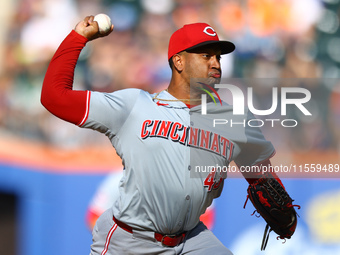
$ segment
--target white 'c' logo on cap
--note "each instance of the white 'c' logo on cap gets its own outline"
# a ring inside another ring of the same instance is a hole
[[[203,32],[210,36],[216,36],[216,32],[215,31],[212,27],[208,26],[204,28]],[[210,29],[212,32],[207,31]]]

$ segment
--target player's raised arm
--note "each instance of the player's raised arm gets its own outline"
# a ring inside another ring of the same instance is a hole
[[[109,29],[104,32],[100,31],[99,28],[98,23],[94,21],[94,16],[87,16],[84,20],[79,22],[76,26],[64,40],[58,48],[51,61],[47,70],[43,84],[41,95],[41,102],[47,110],[56,116],[62,119],[77,125],[81,125],[87,112],[90,93],[89,91],[77,91],[73,90],[74,70],[81,51],[88,41],[109,35],[113,29],[113,25],[111,25]]]

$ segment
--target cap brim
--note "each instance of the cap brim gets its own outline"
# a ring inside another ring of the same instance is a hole
[[[185,51],[188,51],[196,49],[203,46],[211,45],[215,45],[219,47],[221,51],[221,54],[227,54],[232,52],[235,50],[235,46],[232,42],[228,41],[205,41],[189,48],[185,49]]]

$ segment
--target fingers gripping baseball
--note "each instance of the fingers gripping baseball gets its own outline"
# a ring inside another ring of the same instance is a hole
[[[103,31],[99,29],[99,25],[97,21],[94,21],[94,16],[92,15],[90,16],[85,17],[83,21],[81,21],[76,25],[75,30],[77,33],[83,36],[89,40],[93,40],[98,38],[100,37],[104,37],[110,34],[113,30],[114,25],[112,24],[109,30],[103,32]]]

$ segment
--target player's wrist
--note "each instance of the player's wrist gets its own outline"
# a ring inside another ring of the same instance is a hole
[[[72,40],[76,40],[77,42],[86,44],[89,40],[89,39],[84,36],[76,31],[74,28],[70,33],[69,36],[70,38],[71,36]]]

